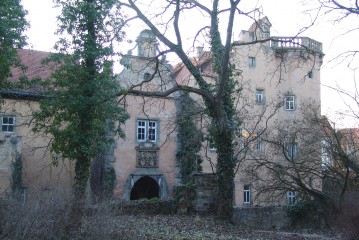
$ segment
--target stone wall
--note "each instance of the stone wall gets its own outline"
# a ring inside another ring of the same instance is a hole
[[[216,175],[212,173],[198,173],[193,175],[194,186],[195,192],[196,197],[194,201],[194,208],[196,212],[205,213],[211,212],[214,211],[215,207],[215,197],[217,188],[216,179]]]
[[[284,207],[269,206],[265,207],[242,207],[234,208],[233,219],[233,223],[244,227],[252,229],[275,230],[289,228],[291,225],[291,221]]]

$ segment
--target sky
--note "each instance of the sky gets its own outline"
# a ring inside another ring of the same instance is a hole
[[[341,36],[346,29],[354,23],[358,22],[358,19],[352,19],[344,20],[339,24],[333,23],[333,15],[322,15],[319,21],[301,34],[301,36],[307,36],[323,43],[323,51],[325,55],[321,71],[321,76],[322,88],[321,92],[322,106],[322,114],[330,116],[330,118],[336,121],[341,121],[344,127],[355,124],[346,115],[337,113],[349,109],[347,105],[354,107],[343,94],[339,94],[331,88],[339,87],[346,91],[353,92],[355,88],[355,78],[358,74],[347,66],[347,62],[340,63],[332,60],[336,55],[349,49],[355,49],[355,44],[359,42],[359,38],[358,34],[353,34]],[[297,35],[299,31],[310,24],[315,15],[315,11],[304,12],[315,7],[316,0],[306,0],[307,4],[303,5],[302,0],[242,0],[240,7],[245,10],[249,10],[261,6],[264,14],[268,17],[272,24],[271,36],[293,36]],[[55,34],[56,28],[56,17],[60,12],[58,8],[54,8],[53,0],[22,0],[23,6],[28,12],[27,18],[30,22],[31,26],[27,33],[30,48],[43,51],[51,51],[57,39]],[[253,23],[248,19],[241,18],[236,21],[234,28],[234,38],[236,38],[241,30],[246,30]],[[145,26],[141,24],[128,30],[128,37],[134,39]],[[198,22],[189,17],[182,24],[190,30]],[[124,51],[125,53],[130,47],[129,45]]]

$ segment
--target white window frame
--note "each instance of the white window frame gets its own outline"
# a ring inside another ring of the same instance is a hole
[[[292,142],[287,144],[287,157],[292,160],[296,159],[298,156],[298,143],[294,142]]]
[[[243,203],[246,204],[250,204],[251,202],[251,189],[250,185],[244,185],[243,188]]]
[[[295,96],[293,95],[287,95],[286,97],[285,95],[284,102],[285,110],[288,111],[294,111],[295,109]]]
[[[287,194],[287,201],[288,205],[292,205],[296,203],[297,199],[297,192],[293,191],[288,191]]]
[[[142,142],[147,142],[145,141],[153,142],[157,142],[158,138],[158,132],[157,134],[158,126],[158,121],[156,120],[152,120],[138,119],[136,125],[136,137],[137,141]]]
[[[256,104],[259,105],[263,105],[264,103],[264,90],[258,89],[256,91]]]
[[[14,115],[6,115],[6,114],[1,116],[1,132],[6,133],[14,133],[15,129],[15,127],[16,119]],[[4,123],[4,118],[7,118],[7,123]],[[9,119],[12,119],[12,123],[9,123]],[[11,128],[13,129],[9,131],[9,128]],[[4,129],[5,127],[5,131]]]
[[[256,67],[256,58],[254,57],[248,57],[248,66],[252,68]]]

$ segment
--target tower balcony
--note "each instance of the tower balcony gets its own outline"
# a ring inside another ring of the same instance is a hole
[[[315,53],[323,54],[322,49],[322,43],[308,37],[275,37],[275,36],[270,38],[270,47],[275,50],[286,50],[291,51],[304,50]]]

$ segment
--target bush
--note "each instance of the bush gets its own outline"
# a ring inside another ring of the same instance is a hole
[[[66,235],[65,228],[67,221],[68,211],[65,202],[58,201],[54,202],[53,199],[39,199],[25,205],[21,201],[16,198],[1,199],[0,228],[0,239],[62,239]]]
[[[324,218],[323,210],[318,206],[315,201],[306,198],[296,202],[295,204],[287,206],[287,211],[288,215],[291,219],[294,227],[308,228],[313,229],[317,229],[323,226]]]

